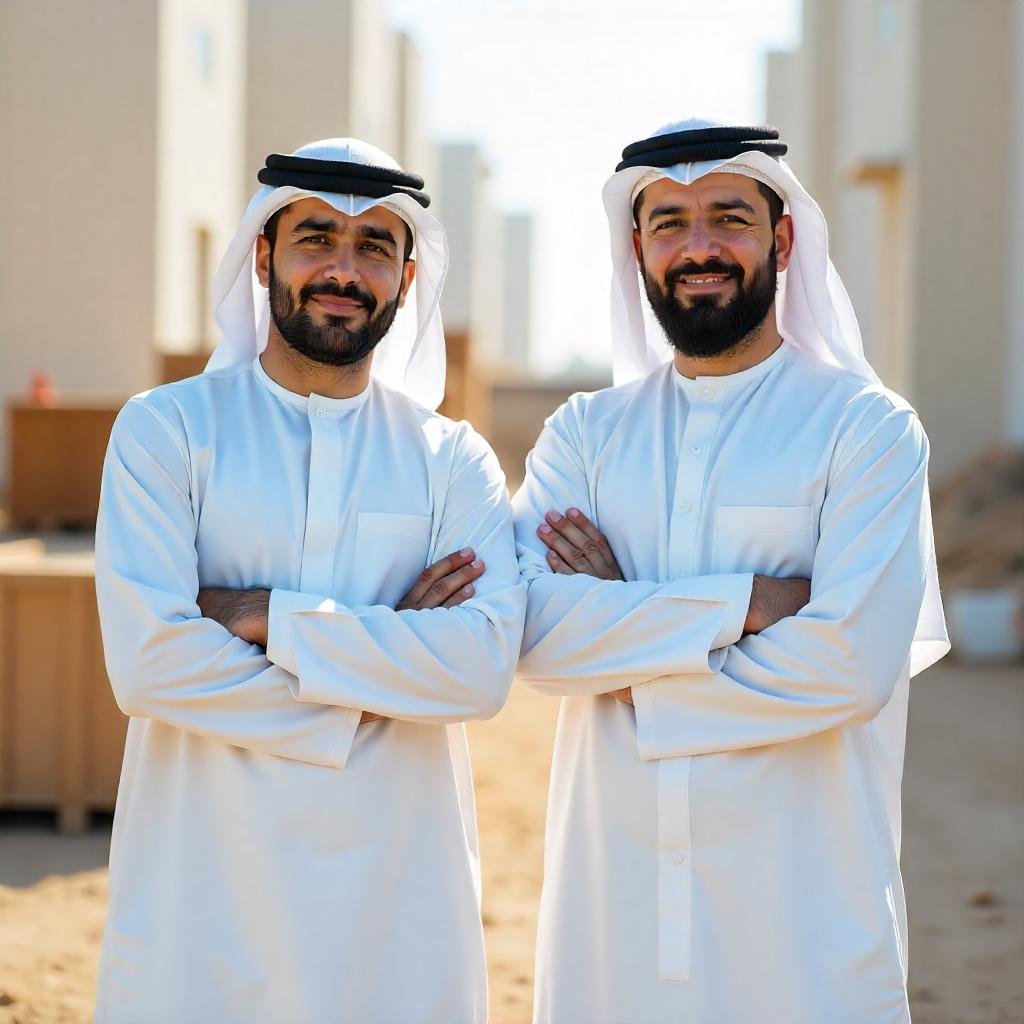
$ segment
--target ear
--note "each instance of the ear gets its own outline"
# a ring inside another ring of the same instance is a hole
[[[780,217],[775,229],[776,263],[776,269],[780,272],[786,270],[791,258],[794,239],[794,227],[792,219],[788,213]]]
[[[415,277],[416,269],[416,261],[412,259],[405,260],[402,270],[402,280],[399,293],[399,308],[403,307],[405,303],[405,299],[409,289]]]
[[[642,266],[642,260],[641,237],[638,227],[632,230],[632,239],[635,253],[638,264]]]
[[[265,288],[269,288],[269,276],[271,253],[270,241],[261,233],[256,240],[255,263],[255,270],[259,283]]]

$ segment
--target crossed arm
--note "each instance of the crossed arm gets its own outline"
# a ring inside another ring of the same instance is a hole
[[[444,557],[426,568],[410,590],[396,606],[396,611],[456,607],[475,595],[474,581],[483,575],[486,567],[484,562],[476,557],[473,548],[465,548]],[[246,642],[266,649],[268,642],[270,598],[272,591],[266,587],[241,588],[201,588],[198,593],[197,604],[203,616],[218,623],[234,636]],[[386,716],[362,710],[361,723],[379,720]]]
[[[350,608],[320,596],[278,591],[200,592],[190,468],[184,440],[166,416],[136,398],[125,405],[112,432],[105,463],[96,545],[96,585],[108,674],[118,704],[128,716],[158,720],[187,731],[253,751],[333,767],[344,767],[362,711],[433,725],[492,715],[506,698],[520,641],[525,598],[516,569],[505,483],[492,453],[475,435],[468,437],[450,479],[437,543],[451,549],[462,536],[473,546],[430,567],[397,610],[381,606]],[[282,595],[280,661],[268,656],[268,607]]]
[[[563,514],[551,509],[546,513],[544,521],[537,527],[537,535],[547,547],[546,560],[554,572],[563,575],[586,574],[598,579],[625,581],[607,538],[579,508],[571,507]],[[808,603],[811,581],[799,578],[778,579],[754,574],[750,598],[743,627],[743,636],[756,634],[782,619],[795,614]],[[632,686],[611,691],[610,696],[633,706]]]
[[[589,494],[580,425],[569,406],[550,420],[528,462],[527,479],[515,498],[520,565],[531,591],[519,674],[530,688],[558,696],[594,696],[628,689],[636,707],[638,751],[644,760],[747,748],[798,739],[838,727],[871,721],[886,704],[907,665],[922,603],[931,547],[926,478],[927,442],[914,413],[879,396],[842,437],[835,454],[822,510],[809,594],[788,580],[784,586],[748,575],[698,576],[668,581],[621,580],[614,557],[589,516],[563,515],[550,509],[591,511],[573,504]]]

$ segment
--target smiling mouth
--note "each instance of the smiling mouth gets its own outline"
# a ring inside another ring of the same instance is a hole
[[[312,296],[326,311],[335,315],[351,315],[361,311],[365,308],[363,303],[357,300],[330,295],[321,294]]]
[[[675,283],[684,285],[688,287],[704,287],[720,285],[732,280],[732,275],[714,274],[712,275],[692,275],[682,276],[677,279]]]

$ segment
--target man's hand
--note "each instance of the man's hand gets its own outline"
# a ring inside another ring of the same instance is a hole
[[[429,566],[421,573],[413,587],[397,605],[396,610],[419,610],[441,607],[450,608],[461,604],[475,593],[473,582],[483,574],[485,567],[483,561],[476,559],[474,551],[469,547],[449,555]]]
[[[756,634],[783,619],[797,614],[810,601],[810,580],[798,578],[788,578],[780,579],[759,575],[754,576],[749,608],[744,627],[744,634]]]
[[[234,589],[224,588],[203,588],[198,592],[197,603],[203,616],[217,622],[235,636],[247,642],[265,648],[267,643],[270,590],[265,588]]]
[[[441,607],[452,608],[473,596],[475,589],[472,582],[483,574],[486,565],[480,560],[476,560],[474,552],[470,547],[442,558],[425,569],[412,588],[398,604],[395,610],[414,610]],[[363,711],[360,724],[380,720],[386,717],[369,711]]]
[[[579,509],[569,508],[565,516],[550,510],[545,517],[546,521],[538,527],[537,534],[548,548],[547,561],[554,572],[564,574],[585,574],[606,580],[624,580],[621,570],[606,538]]]

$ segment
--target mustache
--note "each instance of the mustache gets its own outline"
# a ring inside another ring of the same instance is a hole
[[[329,295],[334,297],[348,299],[358,302],[371,313],[376,307],[376,303],[372,295],[352,283],[343,287],[333,282],[325,282],[318,284],[311,284],[302,288],[299,295],[300,303],[304,305],[310,298],[316,295]]]
[[[717,274],[731,276],[742,282],[743,278],[743,269],[736,263],[727,263],[720,259],[712,257],[702,264],[690,261],[672,269],[665,274],[665,285],[671,289],[681,278],[688,276],[697,276],[705,274]]]

